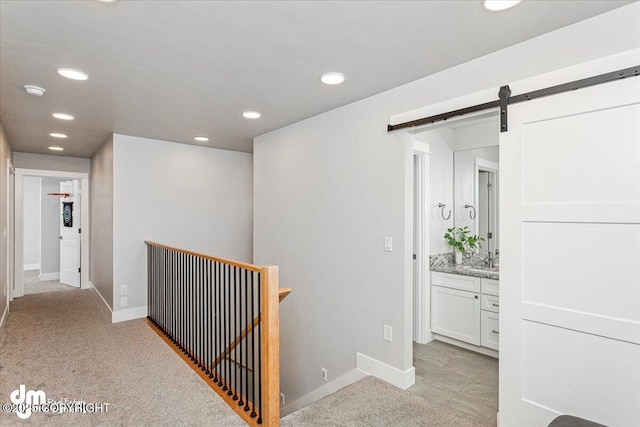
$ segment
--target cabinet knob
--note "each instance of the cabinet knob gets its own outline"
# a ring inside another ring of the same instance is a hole
[[[478,295],[475,295],[475,299],[478,299],[479,298]]]

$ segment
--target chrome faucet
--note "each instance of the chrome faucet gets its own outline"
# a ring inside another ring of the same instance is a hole
[[[489,268],[493,268],[494,266],[494,257],[492,252],[490,250],[488,253],[487,263]]]

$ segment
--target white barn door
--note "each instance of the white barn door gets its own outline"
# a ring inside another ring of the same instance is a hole
[[[571,414],[610,426],[640,426],[640,76],[509,106],[509,131],[500,135],[501,200],[500,426],[544,427],[559,414]]]

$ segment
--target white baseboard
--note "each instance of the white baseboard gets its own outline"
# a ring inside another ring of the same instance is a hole
[[[9,305],[7,302],[7,304],[1,318],[0,319],[0,331],[5,325],[6,319],[9,312]]]
[[[415,368],[413,367],[404,371],[401,370],[360,353],[356,353],[356,367],[363,372],[376,377],[404,390],[415,384]]]
[[[145,318],[147,315],[148,310],[146,305],[144,306],[131,308],[112,312],[112,323],[117,323],[130,320]]]
[[[92,293],[98,297],[98,299],[102,301],[104,305],[105,306],[101,306],[106,309],[107,314],[111,317],[112,317],[112,309],[101,294],[93,284],[92,282],[89,282],[90,289]]]
[[[25,271],[34,270],[40,270],[41,265],[38,263],[36,264],[24,264],[24,266],[23,266]]]
[[[117,311],[113,311],[112,309],[101,294],[95,287],[92,282],[89,282],[90,289],[94,292],[104,304],[111,318],[112,323],[117,323],[125,321],[137,319],[146,317],[148,311],[147,306],[137,307]]]
[[[329,395],[367,376],[367,375],[358,369],[354,369],[318,388],[304,396],[286,405],[280,409],[281,418],[296,411]]]
[[[40,281],[59,280],[60,278],[60,272],[55,272],[51,273],[41,273],[39,277]]]

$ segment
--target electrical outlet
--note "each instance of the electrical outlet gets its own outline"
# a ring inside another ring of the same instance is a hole
[[[126,307],[128,304],[128,300],[126,296],[121,296],[120,299],[120,307]]]
[[[282,393],[280,393],[280,406],[283,407],[285,406],[285,395]]]
[[[392,327],[388,325],[384,325],[384,329],[383,336],[384,340],[391,342],[392,342]]]
[[[120,295],[123,296],[128,294],[128,287],[125,283],[124,285],[120,285]]]
[[[328,372],[326,368],[321,368],[321,376],[323,381],[328,381]]]

